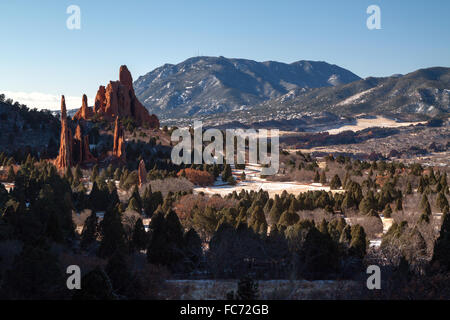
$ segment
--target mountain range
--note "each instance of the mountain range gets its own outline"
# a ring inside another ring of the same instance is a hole
[[[246,123],[273,120],[290,120],[303,117],[305,115],[324,113],[329,113],[339,116],[347,116],[351,117],[361,114],[381,115],[408,120],[417,120],[450,114],[450,68],[435,67],[426,69],[421,69],[405,75],[397,75],[379,78],[371,77],[340,86],[303,90],[293,90],[282,96],[250,107],[245,110],[228,113],[227,118]],[[216,114],[211,120],[223,119],[223,115]]]
[[[270,100],[275,99],[295,90],[335,86],[350,83],[360,79],[357,75],[341,67],[324,62],[308,61],[300,61],[289,64],[273,61],[259,62],[243,59],[230,59],[222,57],[194,57],[176,65],[166,64],[140,77],[133,83],[137,97],[148,109],[152,113],[157,114],[160,119],[200,116],[238,110]]]
[[[217,123],[235,121],[249,123],[259,121],[284,120],[319,113],[330,113],[340,116],[354,116],[360,114],[377,114],[414,119],[437,116],[450,113],[450,68],[436,67],[418,70],[405,75],[397,74],[387,77],[370,77],[362,79],[350,71],[329,63],[303,60],[289,64],[273,61],[259,62],[243,59],[230,59],[222,57],[194,57],[176,65],[166,64],[138,78],[133,84],[138,98],[151,113],[155,113],[163,122],[170,123],[189,121],[196,119],[211,120]]]

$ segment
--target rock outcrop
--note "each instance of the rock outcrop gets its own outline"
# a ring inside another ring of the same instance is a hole
[[[81,107],[74,116],[73,119],[75,120],[86,119],[90,119],[93,117],[94,113],[92,108],[88,106],[87,96],[84,93],[82,100],[82,105]]]
[[[73,142],[72,133],[68,125],[67,118],[67,113],[64,94],[61,100],[61,124],[60,145],[59,152],[58,156],[55,161],[55,166],[60,170],[64,170],[72,165],[72,146]]]
[[[67,118],[67,114],[64,95],[62,96],[61,107],[61,129],[59,153],[55,161],[55,165],[59,171],[63,171],[72,166],[79,164],[83,165],[96,162],[96,158],[91,154],[89,146],[89,140],[87,135],[83,135],[81,126],[78,124],[74,137],[72,133]],[[82,99],[86,101],[86,107],[87,105],[87,99]]]
[[[113,141],[114,141],[113,148],[113,156],[114,156],[123,161],[126,161],[125,142],[124,135],[124,131],[121,122],[120,122],[118,117],[116,117],[115,123],[115,127]]]
[[[144,160],[141,160],[138,167],[138,172],[139,186],[141,186],[147,183],[147,172]]]
[[[90,120],[95,114],[108,121],[113,121],[118,117],[131,117],[139,125],[146,126],[150,128],[159,128],[159,121],[155,114],[150,115],[146,108],[140,103],[135,94],[132,77],[127,67],[124,65],[120,67],[119,77],[119,81],[111,81],[106,87],[102,86],[99,87],[95,100],[94,107],[90,108],[84,105],[84,96],[83,99],[83,105],[74,117],[74,119],[81,120],[79,119]]]
[[[88,135],[83,136],[81,127],[78,123],[75,134],[74,139],[74,143],[73,154],[74,162],[77,163],[84,164],[96,162],[95,158],[90,151],[89,144],[89,139]]]

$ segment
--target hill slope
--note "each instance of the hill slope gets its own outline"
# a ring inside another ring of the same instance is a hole
[[[426,69],[421,69],[403,76],[399,75],[382,78],[369,77],[346,85],[305,90],[293,90],[283,96],[249,107],[245,110],[222,114],[218,114],[209,118],[215,121],[226,119],[248,123],[259,121],[293,119],[301,117],[306,114],[331,113],[340,116],[354,116],[360,114],[377,114],[408,119],[412,120],[450,113],[450,68],[435,67]]]
[[[198,116],[236,110],[282,96],[292,90],[304,88],[316,88],[350,83],[360,78],[346,69],[324,62],[300,61],[289,64],[271,61],[263,62],[241,59],[229,59],[222,57],[194,57],[176,65],[166,64],[139,78],[134,83],[136,94],[139,99],[148,109],[151,113],[155,113],[162,119]]]
[[[31,110],[25,106],[11,100],[5,100],[4,95],[0,94],[0,152],[6,152],[10,155],[16,151],[38,153],[43,157],[49,157],[54,156],[57,149],[58,137],[58,133],[60,125],[58,120],[49,111],[32,109]]]

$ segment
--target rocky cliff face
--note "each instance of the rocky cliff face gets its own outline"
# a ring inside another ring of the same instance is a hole
[[[113,121],[118,117],[130,117],[134,119],[138,125],[147,126],[151,128],[159,128],[159,120],[154,114],[150,115],[146,108],[138,100],[134,92],[132,76],[127,67],[124,65],[120,67],[119,77],[119,81],[110,81],[106,87],[100,86],[98,90],[93,108],[87,107],[87,98],[83,97],[83,105],[74,117],[74,121],[82,119],[87,120],[92,119],[95,115],[108,121]]]
[[[62,96],[61,107],[61,125],[60,144],[59,153],[55,161],[55,165],[57,169],[62,171],[74,165],[84,165],[96,162],[95,158],[91,153],[89,147],[89,140],[87,135],[83,135],[81,127],[79,123],[73,137],[67,118],[67,113],[64,96]],[[86,102],[85,107],[87,104],[87,99],[82,99]],[[84,110],[80,110],[80,114],[82,114]]]

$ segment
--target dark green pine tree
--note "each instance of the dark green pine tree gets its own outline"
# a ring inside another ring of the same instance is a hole
[[[432,260],[432,262],[436,263],[448,273],[450,270],[450,253],[449,255],[450,249],[450,214],[447,213],[442,216],[443,221],[441,227],[440,234],[434,245],[434,250]]]
[[[279,226],[283,226],[287,227],[293,225],[298,222],[299,218],[299,216],[295,213],[288,210],[286,211],[284,211],[280,217],[278,224]]]
[[[133,282],[130,270],[126,262],[126,258],[124,254],[120,251],[116,251],[111,257],[108,262],[105,268],[105,271],[111,281],[112,286],[115,293],[121,295],[128,295],[129,291],[128,289],[132,286]]]
[[[173,210],[169,210],[169,211],[165,218],[161,211],[157,211],[153,216],[149,228],[149,245],[147,251],[147,259],[149,263],[153,264],[166,266],[172,269],[177,267],[184,255],[183,245],[183,232],[182,227],[176,214]]]
[[[392,212],[392,210],[390,204],[386,204],[386,206],[384,210],[383,211],[383,216],[386,218],[391,218]]]
[[[336,174],[335,174],[330,183],[330,188],[335,190],[340,188],[342,187],[342,183],[338,175]]]
[[[326,175],[324,169],[321,173],[320,178],[320,182],[323,186],[324,185],[328,182],[327,181]]]
[[[412,188],[411,182],[409,181],[408,180],[406,194],[411,195],[413,193]]]
[[[85,221],[81,235],[81,240],[80,245],[82,249],[84,249],[88,248],[91,244],[95,242],[97,238],[97,218],[96,214],[93,210],[92,213],[89,215]]]
[[[203,252],[202,245],[202,241],[198,234],[194,229],[191,229],[184,234],[185,255],[190,265],[186,266],[188,271],[195,270],[198,265],[201,261],[202,256]]]
[[[49,215],[48,220],[47,218],[46,232],[46,236],[53,241],[56,242],[60,243],[64,241],[64,238],[62,230],[60,225],[59,218],[56,213],[53,210]]]
[[[104,258],[112,256],[116,251],[124,251],[126,247],[125,244],[125,236],[123,226],[121,220],[121,216],[117,207],[107,210],[103,219],[100,224],[100,227],[102,238],[98,252],[99,256]]]
[[[444,209],[444,208],[449,206],[449,204],[444,192],[442,190],[438,195],[436,199],[436,206],[441,209],[442,212]]]
[[[8,170],[7,179],[8,182],[14,182],[15,178],[15,175],[14,170],[12,166],[10,166]]]
[[[432,215],[431,207],[428,201],[427,200],[423,206],[423,212],[419,219],[419,222],[424,222],[429,223]]]
[[[362,226],[358,225],[353,225],[351,228],[351,236],[350,249],[350,253],[362,259],[365,256],[366,252],[367,240],[365,232]]]
[[[225,164],[224,169],[222,173],[222,181],[228,181],[229,178],[232,177],[232,173],[231,166],[229,164]]]
[[[428,204],[429,206],[429,203],[427,195],[424,193],[421,200],[420,207],[421,209],[425,209]]]
[[[282,213],[280,209],[280,205],[277,204],[277,200],[275,200],[269,213],[269,217],[268,217],[270,226],[271,225],[275,225],[278,224],[279,221]]]
[[[252,228],[255,233],[258,233],[263,235],[267,234],[267,224],[264,213],[262,209],[259,205],[257,205],[251,215],[250,218],[249,222],[249,226]]]
[[[238,288],[236,296],[237,300],[254,300],[258,299],[259,295],[259,292],[258,283],[249,277],[245,277],[240,280],[238,284]]]
[[[315,175],[313,180],[314,182],[315,183],[319,183],[320,181],[320,175],[318,171],[315,171]]]
[[[148,244],[148,236],[145,230],[142,219],[140,217],[136,222],[134,228],[132,236],[132,248],[138,250],[142,250],[146,248]]]
[[[91,174],[91,182],[95,183],[94,182],[96,181],[99,174],[99,169],[97,163],[93,168]]]
[[[99,267],[96,267],[95,269],[89,272],[81,278],[81,290],[74,290],[73,300],[114,300],[116,297],[113,292],[111,281],[105,271]]]
[[[13,299],[27,300],[48,299],[55,299],[60,298],[60,293],[65,283],[57,257],[48,251],[35,244],[32,246],[25,246],[20,254],[16,255],[13,263],[10,269],[6,272],[2,281],[2,292],[4,296]]]
[[[400,199],[399,197],[396,201],[396,205],[395,207],[396,211],[402,211],[403,209],[403,205],[401,197]]]

